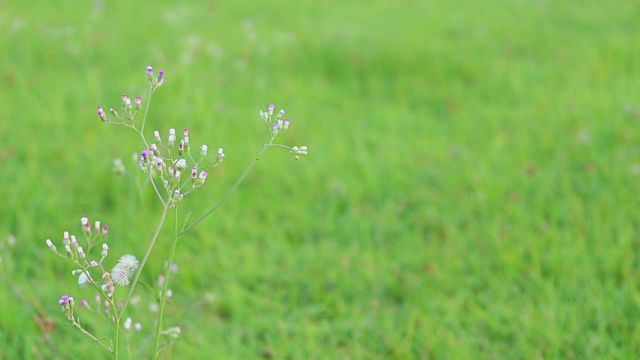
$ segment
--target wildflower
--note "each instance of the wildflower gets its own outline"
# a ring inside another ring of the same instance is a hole
[[[55,252],[56,251],[58,250],[56,248],[50,239],[46,239],[46,244],[49,249]]]
[[[142,101],[142,100],[141,96],[137,96],[135,99],[135,104],[137,108],[140,108]]]
[[[137,269],[139,265],[139,263],[135,256],[127,254],[122,256],[119,261],[117,265],[112,269],[111,274],[112,279],[115,284],[123,286],[128,285],[132,276]]]
[[[176,139],[175,130],[175,129],[171,128],[173,129],[169,129],[168,144],[169,147],[171,147],[173,146]]]
[[[201,154],[203,157],[207,155],[208,151],[208,146],[206,145],[202,145],[201,150]]]
[[[147,66],[146,69],[146,71],[149,77],[152,77],[154,73],[154,71],[153,67],[149,66]]]
[[[65,251],[68,257],[72,257],[73,255],[73,251],[72,253],[70,245],[64,245]]]
[[[274,105],[276,104],[270,104],[268,107],[268,114],[271,115],[272,115],[274,111],[276,106]]]
[[[197,178],[197,167],[193,167],[191,173],[192,180],[196,180]]]
[[[67,306],[70,304],[73,304],[74,300],[73,297],[71,297],[67,295],[63,295],[59,300],[59,305],[66,307]]]
[[[91,234],[91,226],[90,226],[88,217],[83,217],[80,219],[83,231],[87,234]]]
[[[102,236],[106,236],[108,233],[109,227],[108,225],[104,225],[102,228],[102,233],[101,231]]]
[[[78,247],[77,251],[80,258],[83,259],[86,257],[86,253],[85,255],[83,248],[82,247]]]
[[[94,229],[96,232],[100,232],[101,228],[101,222],[99,221],[95,221],[94,224]]]
[[[217,156],[220,158],[224,158],[225,156],[224,150],[223,148],[219,148],[217,152]]]
[[[123,325],[125,330],[130,330],[131,328],[132,323],[132,319],[129,317],[128,316],[125,320]]]
[[[77,239],[75,235],[71,235],[70,240],[70,245],[75,249],[77,249],[79,246]]]
[[[98,107],[97,109],[97,113],[100,119],[103,119],[101,120],[106,121],[106,114],[103,108],[102,107]]]
[[[161,143],[161,139],[159,131],[155,130],[157,131],[154,131],[154,139],[155,137],[156,142]]]
[[[90,307],[89,306],[89,304],[87,300],[86,299],[82,299],[84,300],[81,300],[81,305],[86,308]]]
[[[156,167],[159,172],[162,173],[166,165],[165,164],[163,160],[164,159],[158,158],[156,162]]]
[[[187,163],[186,165],[186,161],[183,157],[182,159],[180,159],[176,162],[175,167],[180,170],[182,170],[186,169]]]
[[[82,287],[86,286],[86,285],[91,283],[90,273],[83,271],[79,274],[78,279],[78,285]]]
[[[284,130],[287,130],[289,128],[290,124],[290,119],[286,119],[284,122],[283,127]]]
[[[204,171],[201,171],[199,175],[198,180],[197,179],[196,185],[202,185],[204,183],[208,176],[208,173]]]
[[[102,258],[106,257],[108,254],[109,247],[107,243],[103,243],[101,257],[102,255]]]
[[[134,330],[139,332],[142,328],[142,325],[139,323],[135,323],[134,326]]]
[[[67,231],[66,230],[63,234],[63,244],[69,244],[71,243],[70,238],[69,232]]]

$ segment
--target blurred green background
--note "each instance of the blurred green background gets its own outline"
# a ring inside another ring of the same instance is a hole
[[[80,234],[79,218],[84,215],[110,225],[111,262],[124,252],[142,256],[160,209],[149,188],[141,198],[136,189],[139,178],[129,156],[142,148],[136,135],[122,127],[102,125],[94,112],[97,106],[118,108],[121,94],[142,95],[146,88],[146,65],[166,70],[166,84],[155,94],[147,130],[190,127],[192,142],[226,148],[225,164],[212,173],[207,185],[184,202],[184,213],[202,214],[236,180],[269,135],[256,113],[272,102],[285,109],[294,123],[281,142],[309,146],[310,155],[297,162],[286,151],[270,150],[235,194],[213,215],[181,240],[176,259],[179,265],[166,325],[182,327],[182,337],[162,353],[165,359],[397,359],[636,358],[640,351],[639,233],[638,180],[640,173],[638,118],[630,109],[639,104],[640,4],[635,1],[419,1],[415,0],[347,1],[83,1],[0,1],[0,194],[5,205],[0,210],[0,359],[49,359],[106,358],[106,354],[66,323],[56,301],[62,293],[93,300],[93,291],[76,287],[70,266],[45,249],[45,238],[60,242],[64,229]],[[146,346],[154,322],[142,288],[140,303],[130,308],[132,316],[144,329],[132,335],[133,344]],[[170,235],[164,234],[142,278],[153,284],[169,248]],[[110,335],[97,316],[80,312],[81,320],[103,337]],[[110,172],[113,158],[123,158],[129,172],[122,178]],[[212,294],[216,301],[202,304]]]

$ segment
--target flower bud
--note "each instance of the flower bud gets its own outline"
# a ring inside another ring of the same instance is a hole
[[[108,254],[109,247],[107,243],[103,243],[101,257],[102,255],[102,258],[106,257]]]
[[[57,250],[56,248],[50,239],[46,239],[46,244],[49,249],[55,252]]]

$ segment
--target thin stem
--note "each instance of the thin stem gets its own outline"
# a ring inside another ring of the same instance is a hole
[[[105,349],[111,353],[113,353],[113,350],[92,334],[83,328],[77,321],[73,320],[71,324],[81,331],[84,334],[89,337]]]
[[[113,359],[116,360],[119,358],[119,342],[120,320],[120,316],[118,316],[117,311],[117,306],[116,308],[115,303],[112,299],[112,303],[114,314],[114,330],[113,351]]]
[[[143,115],[142,123],[141,125],[140,132],[143,133],[144,131],[145,126],[148,113],[151,103],[151,101],[153,93],[153,85],[150,85],[148,98],[144,114]],[[146,146],[147,145],[146,141],[143,135],[143,139]]]
[[[175,209],[174,238],[170,254],[165,270],[163,287],[161,291],[160,298],[159,310],[158,319],[156,327],[155,339],[154,348],[154,359],[158,358],[160,351],[160,337],[162,329],[162,321],[164,316],[164,312],[166,301],[166,296],[168,289],[170,279],[171,271],[171,265],[173,262],[177,246],[178,240],[178,208],[176,205]]]
[[[213,207],[208,210],[207,212],[197,219],[190,225],[178,233],[177,233],[176,237],[180,237],[180,236],[194,227],[203,220],[207,217],[214,211],[228,198],[244,179],[248,174],[253,167],[258,161],[264,153],[273,143],[275,136],[273,136],[268,143],[264,145],[262,149],[248,166],[242,174],[238,179],[224,194]]]
[[[168,206],[165,204],[162,211],[160,219],[153,236],[149,244],[145,254],[140,264],[139,270],[137,272],[131,284],[130,288],[123,306],[120,310],[120,312],[116,314],[116,318],[121,317],[130,301],[131,298],[136,285],[152,250],[156,241],[158,237],[163,224],[168,212]]]

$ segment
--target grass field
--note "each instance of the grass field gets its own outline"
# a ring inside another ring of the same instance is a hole
[[[286,151],[269,151],[238,190],[217,212],[181,240],[177,255],[179,267],[166,324],[182,326],[182,337],[163,353],[165,359],[630,359],[640,357],[640,215],[638,194],[640,172],[639,117],[625,109],[640,104],[640,4],[635,1],[419,1],[415,0],[347,1],[90,1],[55,1],[43,2],[0,1],[0,194],[5,205],[0,210],[0,359],[100,359],[107,355],[66,323],[56,300],[64,293],[92,300],[94,292],[76,287],[69,266],[45,249],[45,238],[61,239],[63,229],[79,233],[79,218],[84,215],[109,223],[112,252],[143,254],[160,209],[150,190],[138,197],[136,167],[128,163],[129,176],[119,177],[111,172],[112,160],[141,150],[134,133],[99,122],[95,106],[117,107],[120,94],[141,95],[146,87],[145,66],[166,69],[167,83],[153,97],[149,130],[190,127],[193,141],[224,147],[228,156],[201,191],[184,203],[184,212],[203,213],[238,177],[268,136],[256,113],[272,102],[285,109],[294,122],[283,142],[309,145],[310,155],[297,162]],[[130,313],[144,328],[132,341],[142,345],[153,326],[143,290],[142,300]],[[141,277],[153,283],[168,250],[169,234],[157,250]],[[95,316],[80,315],[91,328],[108,336]],[[208,294],[216,296],[214,303],[193,307]]]

